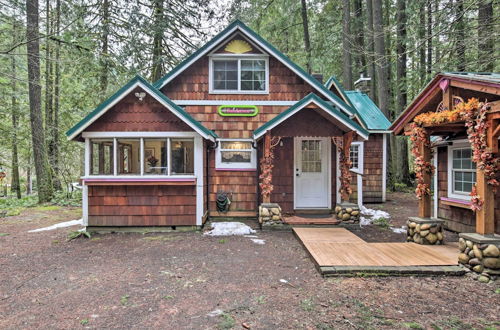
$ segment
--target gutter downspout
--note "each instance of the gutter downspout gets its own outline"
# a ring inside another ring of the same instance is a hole
[[[256,206],[257,220],[259,224],[259,229],[262,230],[262,224],[258,221],[259,211],[259,207],[260,187],[259,180],[260,176],[260,167],[259,156],[258,151],[259,153],[258,147],[258,143],[259,142],[255,141],[252,143],[252,147],[256,150],[257,161],[256,176],[257,187],[256,200]]]
[[[218,147],[219,141],[214,141],[211,146],[207,144],[206,157],[206,192],[205,190],[206,197],[205,195],[206,201],[206,208],[207,216],[209,219],[209,195],[210,191],[209,180],[210,159],[209,161],[210,155],[210,150],[214,150]],[[204,224],[202,224],[203,228]]]

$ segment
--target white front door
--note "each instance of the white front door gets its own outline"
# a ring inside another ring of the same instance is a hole
[[[331,188],[330,171],[330,155],[331,143],[328,138],[306,138],[298,137],[294,139],[295,158],[294,177],[294,193],[295,208],[331,208],[331,196],[330,192]]]

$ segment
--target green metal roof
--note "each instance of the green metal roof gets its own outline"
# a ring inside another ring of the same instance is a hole
[[[500,83],[500,73],[484,72],[443,72],[442,74],[445,76],[449,76],[454,77],[471,79],[472,80],[476,80],[494,83]]]
[[[345,91],[345,93],[351,102],[366,125],[368,130],[388,130],[391,124],[390,122],[381,111],[370,98],[368,95],[359,91]]]
[[[316,94],[310,93],[306,97],[299,101],[291,107],[286,110],[275,117],[258,128],[253,132],[254,137],[257,138],[263,135],[267,131],[271,129],[292,115],[302,107],[307,105],[312,102],[316,103],[320,107],[345,125],[356,131],[358,134],[368,140],[369,132],[363,128],[354,121],[331,105],[317,96]]]
[[[296,64],[290,59],[265,40],[241,21],[236,20],[219,33],[208,42],[184,60],[163,77],[153,84],[156,88],[160,89],[168,83],[168,81],[187,68],[191,63],[190,62],[209,52],[214,47],[220,43],[226,35],[234,29],[238,29],[249,38],[274,56],[288,65],[291,69],[319,91],[326,97],[330,99],[334,104],[350,115],[355,115],[356,111],[354,108],[347,104],[313,77]]]
[[[108,110],[118,101],[123,97],[126,96],[125,92],[131,92],[131,89],[139,86],[143,88],[152,95],[154,96],[167,107],[175,113],[181,119],[201,135],[205,137],[211,137],[216,138],[219,136],[214,132],[206,128],[183,109],[170,100],[167,96],[162,93],[142,77],[137,75],[105,101],[103,102],[74,126],[65,133],[69,139],[72,139],[83,131],[87,127]]]

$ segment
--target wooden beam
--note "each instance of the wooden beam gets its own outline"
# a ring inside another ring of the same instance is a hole
[[[265,158],[270,157],[271,149],[271,132],[269,131],[265,134],[264,139],[264,152],[263,157]],[[262,196],[263,198],[263,203],[270,203],[270,195],[266,194]]]
[[[453,108],[453,95],[451,86],[448,86],[447,89],[442,92],[442,99],[443,105],[445,109],[443,110],[452,110]]]
[[[419,217],[424,218],[430,218],[431,214],[431,194],[423,194],[419,202]],[[431,152],[430,145],[429,134],[427,134],[427,139],[426,143],[420,143],[418,147],[421,155],[424,162],[430,163],[431,159]],[[423,183],[427,185],[430,189],[431,185],[431,174],[424,170],[423,175]]]
[[[487,180],[483,169],[482,171],[478,166],[476,174],[476,189],[479,196],[483,201],[482,208],[476,212],[476,232],[483,235],[490,234],[494,234],[495,228],[495,197],[492,185],[487,184]],[[493,140],[492,135],[494,128],[490,126],[487,131],[487,135],[486,139],[488,148],[492,149],[493,145],[491,144]],[[498,140],[494,139],[497,145],[496,146],[498,149]]]
[[[499,148],[498,137],[500,134],[500,120],[498,119],[492,119],[490,120],[489,121],[489,125],[487,135],[487,143],[492,153],[497,153],[499,152]]]
[[[456,87],[464,89],[476,91],[495,95],[500,95],[500,88],[487,83],[469,82],[460,81],[452,79],[451,80],[450,86]]]
[[[342,147],[343,157],[346,160],[348,160],[350,156],[350,149],[354,136],[355,131],[351,131],[343,135],[343,143]],[[349,202],[349,198],[350,194],[345,191],[344,190],[341,196],[342,201],[344,201]],[[345,166],[342,163],[341,166]]]

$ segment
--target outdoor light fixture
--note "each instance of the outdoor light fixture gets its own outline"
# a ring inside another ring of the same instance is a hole
[[[143,101],[143,100],[146,95],[146,93],[144,92],[136,92],[135,95],[139,100],[139,101]]]

